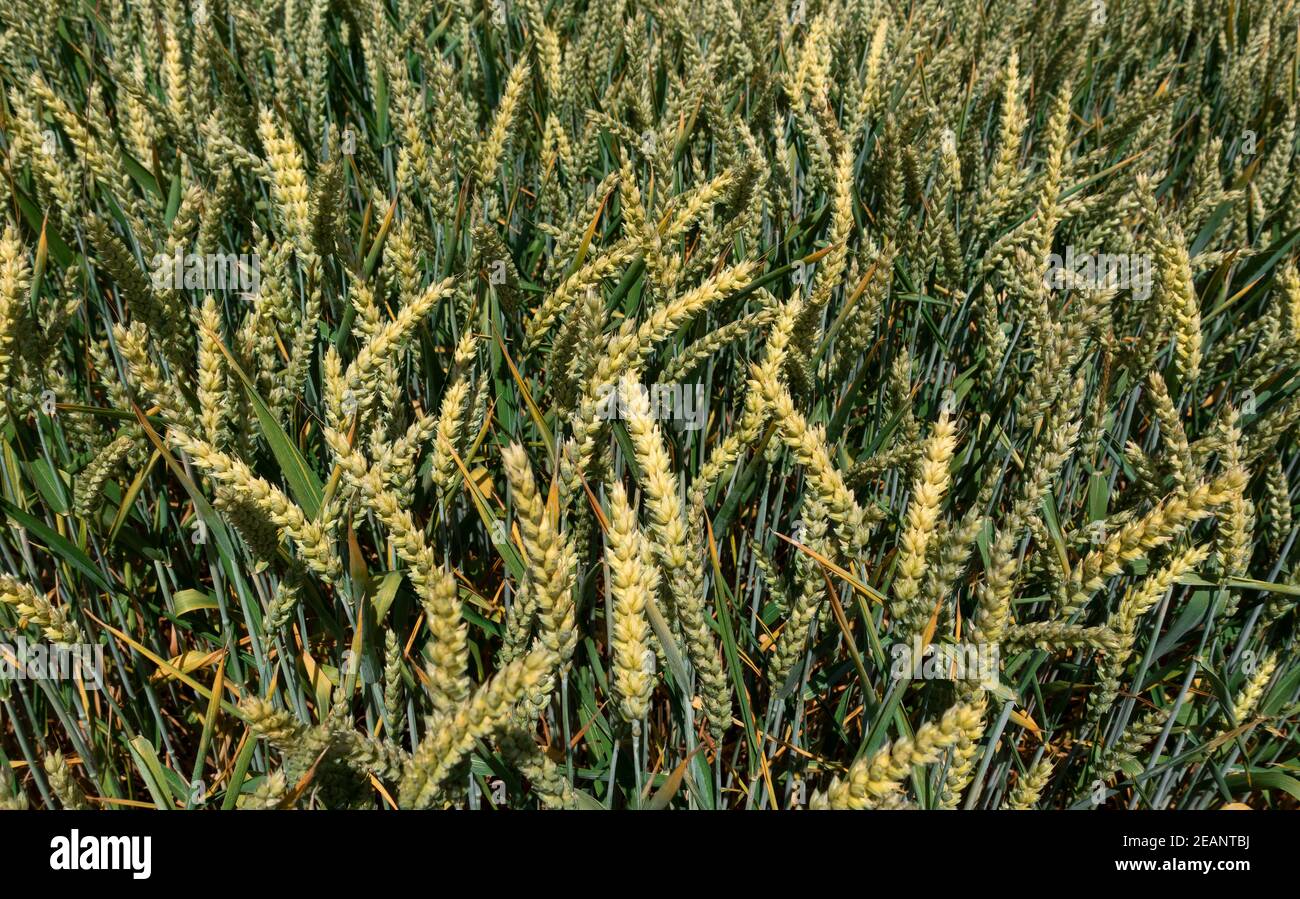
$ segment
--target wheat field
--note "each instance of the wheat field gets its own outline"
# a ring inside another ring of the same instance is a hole
[[[1300,188],[1296,175],[1300,7],[1294,0],[791,0],[159,0],[1,4],[0,262],[0,808],[959,809],[1295,807],[1299,798],[1296,499],[1300,452]]]

